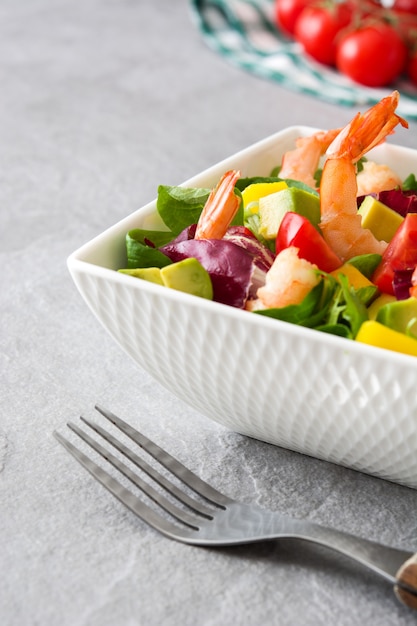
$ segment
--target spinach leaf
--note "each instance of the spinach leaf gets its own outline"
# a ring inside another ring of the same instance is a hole
[[[300,181],[289,179],[285,179],[286,184],[287,183],[288,187],[295,187],[301,189],[314,195],[318,196],[319,194],[317,190],[304,183]]]
[[[379,264],[382,258],[382,256],[378,254],[364,254],[352,258],[347,262],[357,268],[366,278],[370,279],[376,268]]]
[[[402,188],[403,191],[417,191],[417,180],[415,174],[412,173],[403,181]]]
[[[151,230],[145,229],[136,228],[130,230],[127,234],[126,239],[126,243],[133,242],[139,242],[145,245],[148,245],[155,248],[158,248],[170,242],[174,237],[173,233],[169,231]]]
[[[126,234],[127,269],[143,268],[150,267],[163,267],[171,263],[171,260],[156,248],[167,243],[173,239],[173,234],[170,232],[145,230],[141,229],[133,229]]]
[[[323,324],[325,325],[317,326],[315,329],[322,332],[335,335],[346,338],[351,338],[351,333],[349,329],[346,325],[342,324]]]
[[[363,171],[364,167],[364,163],[366,163],[368,159],[366,157],[362,157],[357,161],[356,165],[357,173]]]
[[[242,178],[238,179],[236,183],[236,187],[241,191],[250,185],[260,183],[264,183],[283,182],[278,176],[255,176],[251,177]]]
[[[314,179],[316,183],[316,187],[318,188],[320,187],[323,170],[322,168],[318,168],[315,172],[314,175]]]
[[[160,185],[158,188],[157,205],[157,209],[166,226],[171,230],[174,236],[178,235],[181,232],[188,226],[197,222],[201,212],[209,196],[210,190],[206,189],[192,188],[187,188],[176,186],[170,186]]]
[[[157,209],[166,226],[172,231],[173,236],[179,235],[184,229],[193,224],[197,223],[210,193],[210,189],[190,188],[160,185],[158,188],[157,205]],[[235,187],[234,193],[240,197],[240,203],[238,211],[231,223],[233,225],[243,225],[243,203],[241,193],[239,189]]]

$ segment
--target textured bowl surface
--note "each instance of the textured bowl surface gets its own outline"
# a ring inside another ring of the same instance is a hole
[[[69,270],[82,296],[97,318],[120,345],[138,364],[174,394],[206,416],[239,433],[412,487],[417,489],[417,359],[238,310],[129,277],[116,272],[125,262],[124,238],[127,231],[135,227],[155,228],[160,225],[154,201],[117,224],[72,254],[68,260]],[[279,163],[284,151],[293,148],[295,137],[312,133],[315,129],[304,127],[291,127],[251,146],[186,182],[185,186],[212,187],[228,168],[239,168],[243,176],[266,175]],[[402,178],[416,169],[417,151],[386,143],[372,151],[372,159],[392,165]]]

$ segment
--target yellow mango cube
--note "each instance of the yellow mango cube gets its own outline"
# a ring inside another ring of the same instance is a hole
[[[261,198],[281,190],[287,188],[287,183],[284,181],[276,181],[274,182],[268,182],[254,183],[247,186],[242,192],[242,196],[244,208],[247,208],[251,203],[258,202]]]
[[[376,321],[370,320],[362,324],[356,337],[356,341],[369,345],[378,347],[394,351],[413,356],[417,356],[417,340],[402,333],[391,329]]]
[[[345,263],[339,268],[330,273],[338,280],[338,275],[341,273],[346,276],[348,280],[350,285],[356,289],[365,287],[374,286],[374,284],[365,276],[353,265],[348,263]]]

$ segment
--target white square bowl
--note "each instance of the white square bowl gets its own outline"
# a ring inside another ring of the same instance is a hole
[[[125,265],[125,235],[132,228],[163,228],[155,201],[138,210],[74,252],[68,259],[69,271],[84,300],[107,331],[134,361],[174,394],[201,413],[236,432],[417,489],[417,359],[236,309],[133,278],[115,271]],[[293,147],[296,137],[316,132],[314,128],[293,126],[257,143],[185,182],[183,186],[212,188],[227,169],[240,169],[243,177],[268,174],[279,163],[284,152]],[[417,151],[386,143],[369,153],[374,160],[391,165],[403,179],[416,169]]]

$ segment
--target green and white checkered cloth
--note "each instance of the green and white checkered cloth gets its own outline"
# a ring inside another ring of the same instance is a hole
[[[405,80],[400,80],[389,89],[363,87],[354,83],[336,71],[306,58],[297,42],[290,40],[275,27],[273,14],[274,0],[191,0],[192,13],[206,43],[230,62],[247,71],[280,84],[291,90],[305,93],[329,102],[346,106],[366,106],[374,104],[387,95],[395,88],[402,94],[397,113],[410,120],[417,120],[417,89]]]

